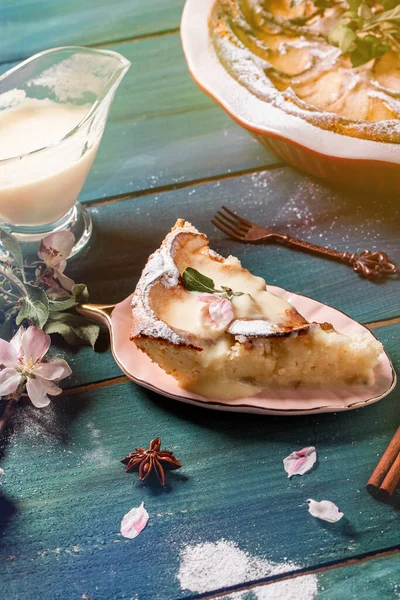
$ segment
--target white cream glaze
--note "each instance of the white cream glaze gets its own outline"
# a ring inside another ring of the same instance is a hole
[[[132,300],[134,323],[132,333],[133,337],[147,336],[168,341],[174,344],[194,345],[199,347],[211,341],[214,345],[218,338],[226,338],[225,333],[208,327],[201,318],[201,311],[204,305],[199,299],[199,293],[186,290],[180,282],[180,276],[187,267],[191,267],[214,280],[216,290],[226,286],[237,292],[244,292],[242,296],[234,297],[232,302],[235,318],[227,331],[233,335],[251,337],[269,337],[309,326],[306,322],[287,301],[268,292],[264,279],[255,276],[241,266],[240,260],[232,256],[225,259],[209,250],[207,237],[199,232],[189,223],[180,220],[166,237],[161,247],[151,255],[139,281]]]

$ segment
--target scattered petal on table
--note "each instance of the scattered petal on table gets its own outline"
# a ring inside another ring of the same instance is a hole
[[[148,513],[144,507],[143,501],[140,506],[132,508],[123,518],[121,522],[120,530],[122,535],[127,538],[132,539],[138,536],[145,527],[148,521],[149,517]]]
[[[333,502],[325,500],[319,502],[312,499],[308,499],[309,507],[308,509],[310,514],[314,517],[328,522],[330,523],[334,523],[340,520],[344,515]]]
[[[289,456],[283,459],[284,469],[288,474],[288,478],[294,475],[302,475],[306,473],[311,470],[317,460],[317,456],[316,452],[315,447],[311,446],[312,447],[306,447],[301,450],[292,452]]]

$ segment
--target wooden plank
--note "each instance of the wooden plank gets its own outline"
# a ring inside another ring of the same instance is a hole
[[[234,122],[210,99],[196,87],[188,73],[182,54],[179,34],[109,46],[125,55],[131,62],[131,67],[118,89],[97,157],[81,195],[81,201],[91,200],[184,182],[277,163],[277,159]],[[3,64],[3,71],[11,66]]]
[[[400,574],[400,555],[397,553],[392,556],[388,556],[364,561],[343,567],[314,574],[310,574],[263,586],[254,587],[251,590],[220,596],[218,600],[288,600],[300,598],[304,600],[369,600],[373,598],[391,599],[398,598]]]
[[[155,395],[131,382],[55,399],[49,408],[38,411],[26,407],[20,415],[11,438],[3,444],[1,465],[5,470],[0,495],[0,572],[3,594],[8,598],[73,598],[167,600],[192,597],[198,592],[225,588],[233,582],[217,550],[233,552],[237,573],[234,584],[276,575],[276,571],[295,573],[302,569],[319,567],[398,545],[397,509],[373,500],[364,489],[367,479],[397,426],[399,389],[383,401],[360,411],[293,418],[233,414],[197,409]],[[168,487],[164,490],[138,483],[136,474],[125,474],[119,460],[135,446],[144,446],[157,435],[183,461],[183,470],[168,474]],[[317,467],[304,477],[288,480],[281,461],[293,450],[315,444],[319,458]],[[118,534],[121,516],[143,501],[150,515],[149,527],[134,541],[125,540]],[[346,515],[336,526],[323,523],[308,515],[306,499],[332,499]],[[398,325],[391,346],[399,366]],[[193,571],[193,552],[201,555],[195,563],[202,574],[200,584]],[[209,542],[206,553],[200,549]]]
[[[77,0],[63,2],[51,0],[2,0],[0,7],[0,62],[20,60],[44,49],[66,45],[95,45],[178,28],[184,0],[151,0],[151,2],[143,2],[139,0],[122,0],[111,5],[109,0],[86,0],[85,4]]]

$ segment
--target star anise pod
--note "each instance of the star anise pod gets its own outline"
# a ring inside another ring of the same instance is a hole
[[[138,469],[139,471],[140,481],[144,481],[149,476],[151,472],[155,473],[161,485],[165,485],[164,469],[170,469],[171,470],[180,468],[182,465],[170,451],[164,450],[160,451],[161,443],[160,438],[156,438],[150,442],[150,448],[147,450],[143,448],[137,448],[120,461],[127,466],[125,470],[127,472]]]

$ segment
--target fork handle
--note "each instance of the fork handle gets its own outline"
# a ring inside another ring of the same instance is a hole
[[[377,251],[372,253],[371,251],[365,250],[358,254],[357,253],[341,252],[294,238],[288,235],[280,235],[276,234],[276,241],[284,245],[320,256],[341,262],[352,267],[355,272],[367,278],[373,278],[388,275],[398,274],[399,270],[396,264],[390,261],[386,253]]]

